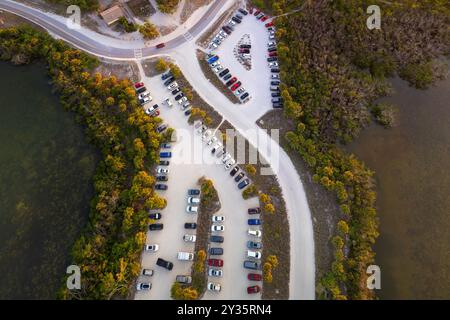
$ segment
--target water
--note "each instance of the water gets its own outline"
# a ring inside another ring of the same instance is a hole
[[[62,108],[56,96],[52,94],[45,68],[38,64],[22,67],[16,67],[0,61],[0,251],[0,299],[53,299],[62,283],[62,279],[69,261],[69,253],[74,241],[87,222],[89,211],[89,202],[93,195],[92,177],[98,158],[96,151],[87,143],[83,128],[75,122],[75,116]]]
[[[450,299],[450,293],[450,79],[439,82],[437,86],[425,91],[413,89],[400,79],[394,79],[393,84],[396,94],[384,100],[398,106],[398,125],[390,130],[374,125],[366,130],[362,134],[348,149],[354,153],[376,172],[378,195],[377,205],[380,218],[380,236],[375,248],[377,254],[376,261],[381,268],[382,288],[378,293],[381,299]]]

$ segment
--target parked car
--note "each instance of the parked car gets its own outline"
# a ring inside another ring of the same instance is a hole
[[[257,10],[254,12],[254,16],[258,16],[261,12],[260,10]]]
[[[238,184],[238,189],[242,189],[249,185],[250,183],[249,179],[245,179]]]
[[[213,215],[212,218],[212,222],[218,222],[220,223],[224,221],[225,220],[224,216],[218,215]]]
[[[269,35],[269,40],[275,40],[275,36],[276,35],[273,34]]]
[[[274,61],[269,63],[269,67],[271,67],[275,68],[279,66],[278,63],[279,62]]]
[[[190,261],[194,260],[194,254],[189,252],[178,252],[177,257],[178,260],[183,261]]]
[[[161,223],[154,223],[149,225],[149,230],[152,231],[163,230],[163,224]]]
[[[221,149],[222,149],[223,146],[222,143],[218,142],[211,150],[212,155],[213,154],[217,151]]]
[[[233,177],[239,170],[238,166],[235,166],[230,172],[230,176],[231,176]]]
[[[260,242],[252,241],[248,241],[247,244],[247,248],[252,249],[261,249],[262,247],[262,243]]]
[[[165,47],[165,43],[159,43],[161,44],[157,44],[156,47],[157,49],[161,49],[161,48]]]
[[[186,242],[190,242],[195,243],[196,241],[196,235],[186,234],[183,236],[183,240]]]
[[[137,283],[136,288],[137,291],[146,291],[150,290],[152,286],[151,283]]]
[[[223,232],[224,230],[224,226],[222,225],[212,225],[211,227],[211,231],[214,232]]]
[[[250,50],[246,48],[240,48],[238,52],[241,54],[250,54]]]
[[[185,229],[196,229],[197,225],[196,223],[185,223],[184,226]]]
[[[247,250],[247,258],[253,258],[259,260],[261,259],[261,252],[259,251]]]
[[[169,169],[163,168],[159,168],[161,167],[157,168],[156,172],[159,174],[167,174],[169,173]]]
[[[280,69],[276,68],[271,68],[271,72],[274,73],[279,73],[280,71]]]
[[[137,88],[136,91],[137,94],[143,93],[143,92],[147,91],[146,87],[144,86]]]
[[[229,73],[227,74],[223,77],[223,81],[226,81],[232,77],[233,76]]]
[[[259,270],[261,265],[259,261],[257,261],[245,260],[243,264],[244,268],[249,269],[255,270]]]
[[[281,95],[281,93],[279,92],[272,92],[271,95],[273,97],[280,97]]]
[[[150,213],[149,216],[150,219],[156,220],[160,220],[162,216],[161,213]]]
[[[244,172],[241,172],[234,178],[235,182],[239,182],[245,175]]]
[[[235,95],[238,96],[242,93],[245,92],[246,89],[243,87],[238,88],[235,92]]]
[[[237,81],[237,79],[238,78],[234,77],[230,79],[226,84],[227,87],[229,87]]]
[[[281,103],[273,103],[273,108],[283,108],[283,104]]]
[[[277,55],[277,51],[273,51],[269,53],[269,57],[276,57]]]
[[[173,269],[173,263],[169,261],[167,261],[161,258],[158,258],[156,264],[161,267],[165,268],[170,271],[171,270]]]
[[[142,82],[138,82],[134,83],[135,90],[136,89],[137,89],[144,86],[144,83]]]
[[[266,29],[267,28],[270,27],[274,25],[273,22],[273,21],[270,22],[265,24]]]
[[[262,281],[262,276],[261,274],[253,273],[249,273],[247,277],[249,279],[247,280],[254,281]]]
[[[209,248],[209,254],[212,255],[223,255],[223,248],[215,247],[211,247],[213,248]]]
[[[148,244],[150,245],[145,245],[144,250],[147,252],[157,252],[159,249],[159,245],[157,244]]]
[[[268,52],[272,52],[277,51],[277,47],[275,46],[271,47],[269,47],[268,50]]]
[[[175,81],[175,79],[173,76],[169,78],[164,82],[164,86],[169,86],[171,83]]]
[[[151,101],[149,97],[144,97],[141,99],[139,99],[139,103],[142,105],[143,105],[150,102]]]
[[[252,208],[249,208],[248,210],[248,214],[257,214],[261,213],[261,211],[260,207],[256,207]]]
[[[268,57],[267,60],[269,62],[274,62],[278,61],[278,58],[276,57]]]
[[[141,272],[141,275],[146,276],[152,276],[154,275],[154,271],[153,269],[143,268]]]
[[[209,268],[208,273],[209,276],[214,277],[222,277],[223,275],[223,271],[224,270],[220,269]]]
[[[231,20],[237,23],[241,23],[242,22],[241,19],[237,18],[239,17],[234,16],[230,19],[233,19]]]
[[[187,97],[183,96],[179,101],[178,99],[178,103],[181,105],[188,101]]]
[[[162,81],[163,80],[169,79],[168,78],[173,76],[173,74],[169,71],[170,72],[163,73],[161,77]]]
[[[256,286],[251,286],[247,287],[247,293],[250,294],[255,294],[260,292],[261,290],[259,286],[255,285]]]
[[[221,65],[219,61],[217,61],[210,64],[211,69],[212,68],[214,68]]]
[[[224,237],[222,236],[215,235],[211,235],[210,238],[210,242],[221,243],[225,242],[224,241]]]
[[[224,27],[223,25],[222,30],[229,35],[230,33],[231,35],[231,29],[229,27],[225,26]]]
[[[224,69],[224,67],[220,65],[217,67],[213,69],[215,70],[212,70],[216,73],[218,73]]]
[[[219,57],[216,55],[213,56],[207,59],[208,64],[211,64],[217,61],[218,59],[219,61]]]
[[[200,198],[196,197],[188,197],[187,203],[188,202],[190,204],[196,204],[200,203]]]
[[[240,48],[250,49],[251,48],[251,44],[242,44],[241,43]]]
[[[188,191],[188,195],[192,196],[196,195],[200,195],[200,190],[198,189],[189,189]]]
[[[172,107],[173,105],[169,98],[166,98],[164,101],[164,102],[168,107]]]
[[[160,158],[171,158],[171,152],[160,152]]]
[[[233,159],[229,159],[225,164],[225,170],[228,170],[237,162]]]
[[[230,91],[235,91],[241,84],[241,82],[239,81],[237,82],[236,83],[232,85],[230,89],[232,90]]]
[[[198,206],[187,206],[186,208],[186,212],[189,213],[198,213]]]
[[[218,267],[222,267],[223,265],[223,260],[221,259],[210,258],[212,259],[208,259],[208,266]]]
[[[248,225],[261,225],[261,223],[260,219],[248,219]]]
[[[168,186],[164,184],[156,184],[155,187],[156,190],[167,190],[168,188]]]
[[[173,96],[174,95],[175,95],[181,92],[180,88],[177,88],[171,92]]]
[[[209,282],[207,285],[207,289],[210,291],[219,292],[221,291],[221,285],[217,283]]]
[[[179,101],[183,96],[184,98],[184,93],[183,92],[179,93],[177,96],[176,95],[174,99],[176,100],[174,101]]]
[[[249,94],[247,91],[246,93],[242,94],[240,98],[240,100],[245,100],[248,96],[249,98]]]
[[[219,73],[219,77],[222,77],[228,73],[229,73],[229,69],[228,68],[224,70]]]
[[[160,133],[167,129],[169,127],[165,124],[161,124],[163,125],[158,126],[156,130],[159,134]]]
[[[192,283],[192,277],[189,275],[177,275],[176,278],[176,282],[184,284],[188,284]]]
[[[184,112],[185,116],[189,116],[192,112],[192,109],[190,108],[188,109]]]
[[[261,230],[258,230],[248,229],[248,235],[258,237],[256,238],[261,238],[262,234]]]
[[[156,177],[156,181],[164,182],[168,181],[168,176],[164,175],[159,175]]]
[[[179,87],[177,82],[175,81],[172,83],[168,86],[167,85],[167,89],[171,91]]]

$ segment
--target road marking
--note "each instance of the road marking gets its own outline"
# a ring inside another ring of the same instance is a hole
[[[140,48],[136,48],[135,50],[134,48],[134,53],[135,59],[140,60],[138,59],[142,59],[143,54],[142,53],[142,49]]]
[[[183,34],[183,38],[184,37],[186,41],[189,41],[193,39],[193,38],[192,34],[188,31],[187,32]]]

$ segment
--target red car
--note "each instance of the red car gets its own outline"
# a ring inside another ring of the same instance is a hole
[[[270,57],[274,57],[277,56],[277,52],[275,51],[271,52],[269,54]]]
[[[248,280],[255,281],[261,281],[262,279],[262,275],[260,274],[253,273],[249,273],[248,276]]]
[[[268,22],[270,23],[266,23],[265,26],[267,28],[268,28],[274,25],[274,23],[272,22]]]
[[[266,21],[268,18],[267,16],[263,16],[261,19],[262,22]]]
[[[254,285],[256,286],[251,286],[247,288],[247,292],[248,294],[252,294],[259,293],[261,289],[260,288],[258,285]]]
[[[157,110],[151,115],[154,117],[159,116],[160,115],[160,111],[158,110]]]
[[[227,87],[231,86],[231,85],[237,81],[237,79],[238,78],[234,77],[230,79],[226,84]]]
[[[165,47],[165,43],[161,43],[157,45],[156,44],[156,48],[159,49]]]
[[[249,10],[249,13],[252,14],[253,14],[253,8],[252,6]]]
[[[222,267],[223,265],[223,260],[219,259],[208,259],[208,265],[211,266],[218,267]]]
[[[136,89],[140,88],[144,86],[144,83],[142,82],[136,82],[134,85]]]
[[[262,12],[260,10],[256,10],[254,13],[254,16],[256,16],[260,14]]]
[[[241,84],[241,83],[239,80],[238,82],[234,84],[231,88],[231,91],[235,91]]]

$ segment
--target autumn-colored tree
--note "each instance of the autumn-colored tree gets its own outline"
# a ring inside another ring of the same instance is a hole
[[[159,33],[156,27],[156,26],[149,22],[145,22],[143,25],[139,26],[139,32],[143,35],[144,39],[148,39],[149,40],[157,38],[159,35]]]
[[[167,63],[166,62],[163,58],[158,58],[158,59],[155,64],[155,67],[156,71],[160,72],[160,73],[164,72],[169,68]]]

